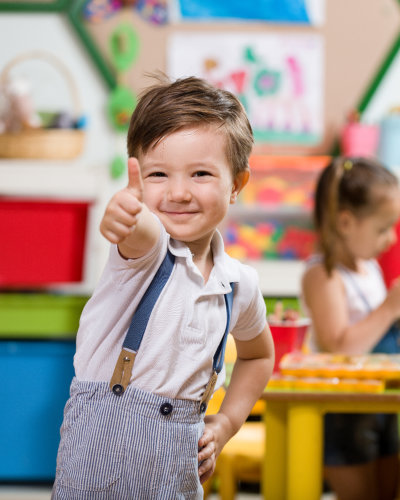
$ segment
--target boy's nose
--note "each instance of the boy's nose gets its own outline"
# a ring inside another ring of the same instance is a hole
[[[170,202],[171,201],[190,201],[191,197],[191,193],[189,187],[186,182],[182,181],[178,182],[175,182],[170,184],[168,194]]]

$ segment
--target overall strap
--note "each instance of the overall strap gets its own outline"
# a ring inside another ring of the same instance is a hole
[[[230,283],[231,291],[224,295],[227,317],[225,332],[215,353],[213,359],[213,372],[204,392],[201,400],[200,411],[203,412],[206,410],[208,403],[214,391],[218,375],[222,369],[224,361],[226,345],[230,324],[231,315],[233,303],[234,287],[234,283]]]
[[[129,383],[136,354],[139,348],[153,308],[172,272],[175,259],[174,255],[167,249],[167,253],[163,261],[136,309],[131,321],[131,323],[125,338],[122,349],[115,367],[113,375],[110,383],[110,387],[114,394],[121,395],[125,390]]]

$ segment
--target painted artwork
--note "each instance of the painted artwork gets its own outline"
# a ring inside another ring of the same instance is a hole
[[[111,17],[125,7],[131,7],[136,10],[141,17],[153,25],[162,25],[168,23],[168,0],[132,0],[128,1],[118,0],[86,0],[82,10],[82,14],[85,20],[94,23],[99,23]]]
[[[238,96],[245,108],[253,128],[255,139],[259,143],[288,144],[308,146],[317,144],[322,140],[323,130],[323,41],[319,34],[299,34],[295,35],[248,33],[240,33],[205,33],[201,34],[185,33],[176,33],[170,36],[168,47],[168,73],[173,78],[194,75],[204,78],[217,87],[226,89]]]
[[[201,21],[205,22],[227,20],[262,21],[280,23],[319,25],[323,23],[325,12],[325,0],[254,0],[246,2],[239,0],[175,0],[173,1],[176,20],[185,21]]]

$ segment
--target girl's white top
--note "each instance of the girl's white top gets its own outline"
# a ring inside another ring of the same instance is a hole
[[[364,263],[364,273],[352,271],[340,265],[336,267],[336,271],[339,273],[344,285],[348,310],[349,324],[354,324],[362,319],[385,300],[387,292],[382,273],[377,261],[373,259],[362,262]],[[320,350],[315,334],[311,326],[309,331],[308,344],[309,348],[314,352],[319,352]],[[314,255],[306,261],[306,270],[315,265],[322,262],[322,256],[318,255]],[[302,306],[305,313],[309,315],[307,307],[302,296]]]
[[[161,236],[156,246],[146,255],[140,258],[127,260],[121,257],[115,244],[111,246],[109,258],[96,289],[83,310],[77,335],[77,348],[73,363],[78,380],[110,381],[128,329],[133,313],[164,258],[168,247],[175,256],[175,265],[170,278],[155,305],[134,363],[131,382],[138,388],[172,398],[199,400],[212,373],[212,359],[225,330],[226,322],[226,310],[224,294],[231,290],[230,283],[236,282],[230,326],[231,335],[240,340],[250,340],[262,332],[266,323],[266,312],[265,303],[258,286],[258,276],[254,269],[228,256],[224,251],[223,241],[219,232],[215,233],[212,242],[214,265],[207,284],[193,262],[190,250],[184,243],[171,239],[161,225]],[[217,388],[224,382],[226,370],[222,370],[218,378]]]

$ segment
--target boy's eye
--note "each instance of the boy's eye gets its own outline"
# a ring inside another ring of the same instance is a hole
[[[211,175],[211,173],[207,171],[197,171],[194,175],[194,176],[199,177],[207,176]]]
[[[165,173],[161,172],[154,172],[150,174],[149,177],[165,177],[166,175]]]

